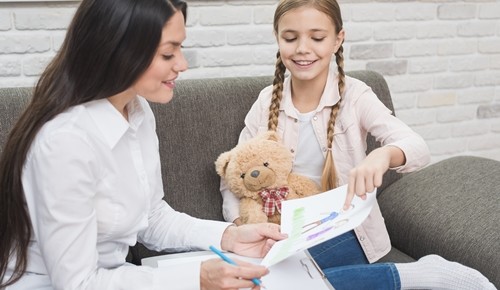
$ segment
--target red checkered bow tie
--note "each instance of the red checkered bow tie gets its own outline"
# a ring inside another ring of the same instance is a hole
[[[288,187],[283,187],[281,188],[265,189],[259,192],[259,194],[264,202],[263,209],[264,213],[268,216],[272,216],[276,210],[281,214],[281,209],[282,201],[286,200],[286,196],[288,195],[289,191]]]

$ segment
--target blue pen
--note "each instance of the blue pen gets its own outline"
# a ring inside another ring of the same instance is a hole
[[[237,264],[231,259],[222,252],[213,246],[209,246],[209,249],[216,254],[222,259],[229,264],[237,266]],[[260,280],[256,278],[253,278],[252,281],[255,285],[260,286],[265,289],[266,288],[262,285]]]

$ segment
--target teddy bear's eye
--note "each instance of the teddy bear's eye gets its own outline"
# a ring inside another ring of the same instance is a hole
[[[267,163],[266,161],[263,165],[266,167],[270,166],[269,165],[268,161]]]
[[[243,173],[239,176],[243,179],[245,178],[245,173]]]

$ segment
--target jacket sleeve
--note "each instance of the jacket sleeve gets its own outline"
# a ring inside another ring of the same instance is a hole
[[[427,145],[422,137],[415,132],[401,120],[392,115],[390,110],[383,104],[369,87],[365,85],[359,88],[357,103],[355,107],[357,111],[356,114],[362,127],[368,132],[370,132],[382,146],[394,146],[400,148],[404,153],[406,160],[405,164],[396,168],[390,168],[402,173],[415,171],[427,165],[430,161],[430,153]]]

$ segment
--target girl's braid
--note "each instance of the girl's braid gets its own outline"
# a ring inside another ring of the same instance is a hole
[[[328,149],[321,180],[323,190],[326,191],[334,188],[338,186],[336,172],[333,160],[332,154],[332,148],[334,132],[335,123],[338,113],[342,99],[345,86],[345,74],[344,69],[343,46],[341,45],[336,53],[335,53],[338,70],[338,84],[340,100],[333,106],[331,112],[327,130],[327,143]]]
[[[278,119],[280,103],[282,98],[283,90],[283,86],[285,75],[286,68],[283,63],[279,52],[278,50],[277,55],[275,74],[273,85],[273,89],[271,103],[269,109],[269,113],[268,130],[276,131],[278,123]]]

